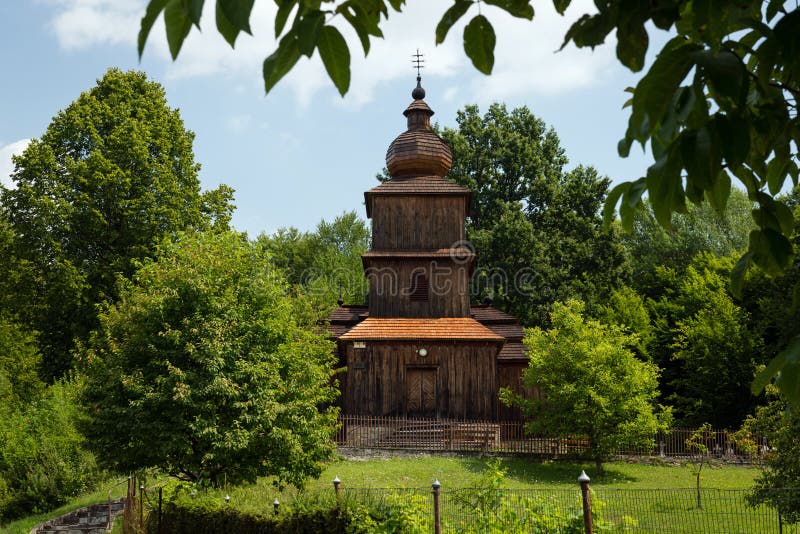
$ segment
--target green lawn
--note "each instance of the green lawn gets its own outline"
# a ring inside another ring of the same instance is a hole
[[[602,477],[597,476],[594,463],[544,462],[521,458],[502,459],[503,468],[507,470],[507,488],[531,488],[554,487],[563,488],[578,487],[577,478],[584,469],[592,480],[591,484],[611,488],[689,488],[695,486],[695,477],[691,465],[684,463],[661,464],[614,462],[605,465],[606,475]],[[328,466],[319,480],[310,482],[310,487],[332,487],[331,482],[336,475],[346,486],[379,488],[390,487],[427,487],[437,478],[444,488],[462,488],[474,485],[485,467],[485,460],[470,458],[430,456],[429,457],[339,461]],[[759,471],[757,467],[708,465],[703,468],[701,480],[704,487],[720,489],[742,489],[751,486]]]

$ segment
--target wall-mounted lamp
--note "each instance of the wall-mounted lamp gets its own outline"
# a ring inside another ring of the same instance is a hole
[[[429,354],[428,353],[427,349],[423,348],[419,348],[417,352],[419,357],[425,357]]]

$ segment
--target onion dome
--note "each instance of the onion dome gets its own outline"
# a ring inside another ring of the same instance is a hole
[[[418,75],[416,88],[412,92],[413,101],[403,113],[407,118],[408,129],[397,137],[388,148],[386,158],[387,169],[392,177],[424,176],[445,176],[452,166],[452,154],[450,149],[442,139],[430,129],[430,118],[434,113],[424,101],[425,92],[421,85],[421,79]]]

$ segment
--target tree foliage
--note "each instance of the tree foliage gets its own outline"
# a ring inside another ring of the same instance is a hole
[[[280,228],[274,235],[260,235],[257,243],[265,248],[273,264],[282,269],[289,283],[303,286],[304,292],[323,307],[330,307],[340,298],[350,304],[365,304],[368,291],[368,283],[363,270],[361,255],[369,249],[371,233],[367,224],[352,211],[336,217],[333,222],[321,221],[313,232],[301,232],[294,228]]]
[[[699,253],[711,253],[718,257],[740,255],[746,250],[750,231],[755,228],[751,214],[754,204],[741,189],[733,188],[724,213],[718,213],[707,204],[688,205],[686,212],[673,214],[671,229],[663,228],[656,219],[651,206],[645,205],[634,213],[633,231],[623,233],[621,238],[632,259],[631,265],[633,272],[632,283],[635,289],[651,296],[650,289],[659,286],[655,275],[657,267],[673,269],[677,274],[681,275]]]
[[[60,377],[72,365],[71,352],[75,339],[84,339],[97,324],[96,305],[116,297],[115,280],[118,275],[131,276],[137,261],[150,255],[161,240],[187,228],[225,227],[230,219],[232,191],[226,186],[202,194],[197,174],[199,169],[192,152],[193,133],[186,130],[177,110],[168,108],[163,88],[140,73],[110,69],[92,90],[82,93],[69,107],[57,114],[40,139],[34,139],[20,157],[14,157],[13,189],[1,189],[0,196],[13,236],[15,260],[29,270],[14,270],[23,282],[9,292],[15,299],[19,319],[40,332],[44,378]]]
[[[758,408],[755,417],[748,418],[742,429],[749,434],[767,435],[771,449],[765,459],[764,466],[748,499],[752,505],[766,504],[776,509],[784,522],[794,524],[800,521],[800,496],[796,490],[800,472],[800,410],[775,397],[775,390],[768,386],[767,391],[771,398],[768,404]]]
[[[547,325],[553,302],[577,297],[593,308],[626,280],[628,269],[623,249],[615,232],[603,228],[599,212],[610,180],[599,176],[594,168],[579,166],[568,172],[565,168],[568,162],[555,131],[525,107],[508,110],[505,105],[494,103],[483,116],[477,106],[467,106],[457,114],[457,128],[440,130],[442,137],[452,147],[454,164],[447,178],[473,191],[473,198],[467,222],[467,236],[477,251],[478,263],[472,286],[473,298],[481,298],[485,292],[494,296],[495,304],[520,318],[527,325]]]
[[[729,294],[724,275],[714,271],[713,266],[721,261],[706,256],[708,264],[704,266],[702,256],[686,271],[674,300],[682,305],[684,316],[678,320],[673,329],[672,359],[674,363],[670,375],[672,394],[668,397],[682,425],[696,427],[707,421],[718,428],[734,428],[740,425],[746,415],[755,407],[757,400],[750,390],[750,385],[761,360],[761,343],[753,329],[747,312],[738,305]],[[729,258],[728,266],[733,264]]]
[[[237,233],[185,234],[177,243],[164,245],[158,259],[145,262],[131,281],[121,280],[119,302],[108,306],[100,317],[101,328],[92,335],[85,366],[87,379],[81,396],[90,420],[84,429],[92,448],[107,466],[123,471],[157,467],[179,478],[215,484],[253,480],[256,476],[273,475],[280,481],[300,485],[308,476],[320,474],[322,461],[333,453],[331,437],[336,421],[336,410],[322,407],[334,400],[332,344],[316,328],[304,301],[289,296],[281,273],[271,266],[259,249]]]
[[[548,332],[536,327],[528,331],[525,340],[530,360],[522,379],[526,386],[538,388],[542,395],[537,398],[527,398],[507,390],[501,391],[501,401],[519,406],[528,420],[525,430],[535,434],[587,436],[589,449],[602,475],[602,461],[607,460],[614,451],[625,446],[652,447],[655,433],[666,428],[670,420],[670,412],[655,405],[658,397],[658,366],[639,360],[629,348],[635,341],[615,325],[606,325],[583,317],[584,305],[578,301],[555,304],[552,314],[552,327]]]
[[[84,438],[77,428],[81,417],[76,400],[77,385],[73,382],[59,381],[49,387],[34,401],[22,406],[0,405],[0,519],[10,519],[33,513],[41,513],[66,503],[68,499],[89,491],[100,481],[101,473],[92,454],[87,451]]]
[[[675,0],[644,2],[610,1],[594,3],[596,12],[581,15],[566,32],[562,46],[596,47],[613,33],[617,39],[616,56],[623,65],[636,73],[644,68],[651,27],[676,33],[663,47],[631,93],[629,126],[618,146],[620,155],[626,158],[634,142],[650,146],[654,162],[642,178],[614,187],[605,204],[605,219],[610,223],[618,206],[624,226],[632,229],[635,210],[646,192],[658,223],[669,229],[673,212],[686,212],[687,200],[698,205],[706,200],[719,214],[725,210],[733,180],[738,180],[756,206],[752,215],[756,227],[749,234],[748,249],[732,274],[733,293],[740,295],[743,274],[753,263],[771,275],[782,273],[792,262],[796,248],[789,240],[794,227],[791,209],[775,196],[789,180],[798,184],[798,146],[800,139],[797,99],[800,94],[800,65],[796,59],[800,44],[800,9],[782,0],[743,1],[739,2]],[[393,12],[401,12],[405,0],[279,0],[274,26],[278,47],[264,62],[263,75],[267,92],[294,66],[300,57],[318,51],[334,84],[343,95],[349,87],[349,46],[331,22],[342,18],[356,33],[366,56],[372,37],[383,37],[381,27]],[[451,0],[435,30],[436,44],[443,42],[454,24],[469,13],[470,19],[463,32],[464,51],[478,70],[487,74],[492,71],[496,40],[491,21],[479,11],[480,0]],[[193,24],[199,29],[204,0],[150,0],[140,26],[139,55],[157,18],[162,12],[171,53],[176,57]],[[781,372],[781,391],[800,403],[800,338],[795,338],[754,383],[755,390]],[[217,29],[232,46],[241,31],[250,32],[249,20],[254,1],[215,0]],[[532,0],[487,0],[514,17],[534,19]],[[563,15],[572,2],[568,0],[552,0],[557,11]]]

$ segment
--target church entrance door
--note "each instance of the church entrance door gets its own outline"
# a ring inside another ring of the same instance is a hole
[[[408,368],[406,372],[407,380],[407,413],[410,416],[427,417],[436,417],[436,369],[426,368]]]

